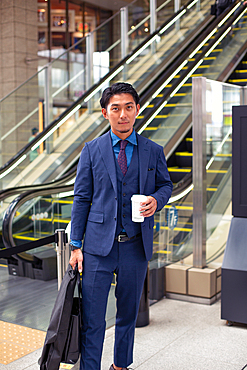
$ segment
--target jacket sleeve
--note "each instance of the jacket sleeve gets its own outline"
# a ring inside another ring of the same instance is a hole
[[[163,150],[163,148],[161,148],[160,153],[157,160],[156,172],[155,183],[155,192],[149,195],[153,196],[157,201],[157,210],[155,211],[160,211],[167,203],[172,193],[173,188],[173,184],[171,180],[168,172],[167,167],[165,156]]]
[[[81,154],[77,169],[77,174],[74,189],[74,199],[72,208],[71,219],[71,233],[70,238],[76,240],[82,240],[84,235],[88,216],[91,205],[92,200],[93,188],[93,181],[90,156],[89,151],[87,143],[81,153]]]

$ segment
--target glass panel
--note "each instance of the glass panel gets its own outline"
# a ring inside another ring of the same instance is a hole
[[[21,205],[15,215],[13,221],[12,230],[14,241],[16,245],[25,243],[23,241],[36,240],[43,237],[54,234],[56,229],[65,229],[69,223],[71,218],[71,210],[73,202],[73,196],[63,197],[59,197],[58,194],[53,195],[48,193],[48,195],[35,197]],[[46,247],[40,247],[36,249],[41,250],[46,249]],[[33,250],[29,253],[32,254]]]
[[[192,253],[193,249],[192,238],[193,222],[192,224],[193,209],[192,192],[190,191],[187,195],[183,197],[178,201],[173,202],[165,207],[159,212],[155,213],[154,238],[154,253],[149,265],[150,269],[156,268],[166,264],[181,261]]]
[[[0,143],[0,166],[3,166],[7,162],[28,143],[31,138],[32,133],[31,132],[32,128],[37,128],[38,130],[43,130],[43,122],[41,117],[43,117],[44,88],[39,86],[39,79],[45,80],[45,70],[43,70],[34,76],[5,98],[1,100],[0,109],[1,134],[0,135],[1,139]]]
[[[128,26],[129,48],[129,53],[135,49],[146,37],[150,35],[150,15],[149,2],[139,0],[128,6]]]
[[[157,12],[156,10],[157,18],[157,28],[158,28],[171,17],[174,13],[174,9],[175,5],[174,4],[174,0],[168,0],[164,1],[160,0],[157,0]],[[185,4],[181,4],[181,6],[183,5]]]
[[[53,102],[55,106],[66,107],[70,103],[76,100],[85,92],[86,88],[86,70],[85,72],[86,64],[86,41],[84,38],[80,43],[75,45],[71,48],[69,52],[65,53],[57,60],[52,63],[52,82],[51,91]]]
[[[232,162],[232,106],[240,105],[241,88],[237,86],[231,85],[209,80],[207,80],[206,100],[207,122],[207,157],[208,161],[207,168],[207,253],[206,257],[208,261],[214,258],[222,256],[224,250],[232,213],[231,208],[232,188],[231,190]]]
[[[120,11],[112,17],[99,28],[93,32],[94,38],[94,54],[93,58],[94,72],[93,83],[98,83],[99,79],[109,72],[109,70],[117,65],[121,59],[121,20]]]

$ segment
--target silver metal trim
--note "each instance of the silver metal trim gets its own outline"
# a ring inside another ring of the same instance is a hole
[[[121,58],[123,59],[127,56],[128,52],[128,8],[126,7],[120,9],[121,19]]]
[[[94,42],[94,33],[89,33],[86,37],[86,89],[89,90],[92,85],[93,79],[93,62]],[[88,112],[89,114],[92,113],[92,100],[91,98],[88,102]]]
[[[52,122],[53,118],[53,109],[52,88],[52,67],[50,63],[45,70],[45,79],[44,94],[45,100],[44,109],[45,123],[45,127],[49,127],[47,126]],[[47,154],[50,154],[53,150],[53,136],[50,136],[46,141],[46,150]]]
[[[206,186],[206,166],[207,162],[206,153],[206,77],[192,77],[192,110],[193,132],[193,182],[194,186],[193,193],[193,267],[202,268],[206,266]]]
[[[56,233],[58,236],[58,240],[56,248],[57,254],[57,263],[58,283],[58,291],[60,288],[62,280],[67,268],[69,256],[69,245],[66,241],[66,234],[64,229],[58,229],[57,228]]]
[[[157,23],[157,15],[156,11],[157,5],[157,0],[150,0],[150,34],[154,33],[156,31]],[[151,51],[153,55],[156,51],[156,41],[154,41],[151,45]]]

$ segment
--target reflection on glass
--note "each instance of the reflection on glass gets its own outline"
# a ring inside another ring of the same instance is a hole
[[[231,85],[209,80],[207,80],[206,102],[207,118],[206,134],[207,134],[207,220],[207,260],[211,259],[213,254],[220,257],[224,249],[226,238],[231,217],[231,186],[232,164],[232,106],[239,105],[240,103],[241,88],[237,86]],[[219,238],[219,233],[223,233],[224,237]]]
[[[43,196],[35,197],[27,201],[19,207],[14,217],[12,229],[14,241],[16,245],[23,244],[25,240],[27,241],[36,240],[43,237],[54,234],[56,229],[65,229],[70,221],[73,198],[69,196],[69,197],[60,198],[57,194],[53,195],[49,195]],[[47,246],[37,248],[37,250],[46,249]],[[33,254],[33,251],[29,253]]]

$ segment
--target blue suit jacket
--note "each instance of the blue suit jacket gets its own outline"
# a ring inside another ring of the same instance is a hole
[[[82,151],[77,171],[74,192],[74,201],[72,209],[71,222],[71,239],[78,240],[82,239],[85,232],[83,250],[88,253],[103,256],[108,255],[113,245],[117,223],[117,180],[114,154],[111,140],[110,131],[104,135],[86,144]],[[140,194],[151,195],[155,197],[157,201],[157,210],[162,209],[168,201],[172,191],[173,186],[168,173],[163,148],[150,140],[143,137],[137,134],[139,163],[140,169],[139,184]],[[141,224],[142,238],[147,261],[151,258],[153,247],[153,235],[154,217],[152,216],[145,219]]]

